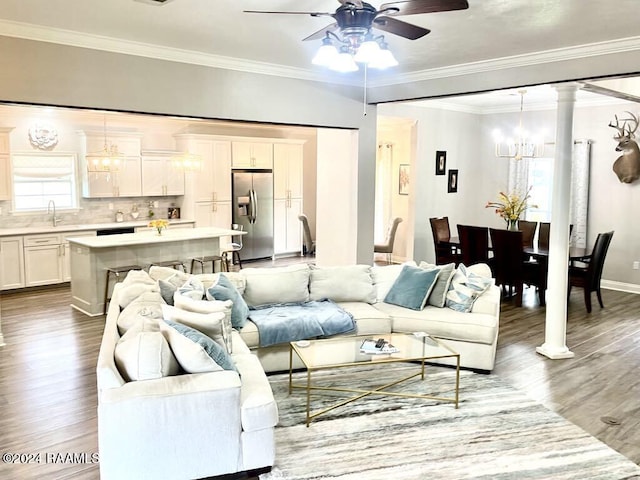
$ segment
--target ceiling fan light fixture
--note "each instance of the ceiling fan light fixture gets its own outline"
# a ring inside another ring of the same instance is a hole
[[[336,56],[334,61],[329,65],[329,69],[343,73],[354,72],[358,70],[358,67],[352,56],[346,47],[343,47],[338,55]]]
[[[370,33],[364,36],[364,40],[357,50],[356,54],[354,56],[354,61],[360,63],[368,63],[375,60],[379,54],[380,50],[380,46],[378,43]]]
[[[335,60],[338,55],[338,52],[336,48],[333,44],[330,38],[327,36],[323,41],[323,43],[312,60],[312,64],[327,67],[331,65]]]
[[[399,64],[392,52],[388,49],[388,45],[384,42],[381,43],[380,49],[377,55],[368,65],[370,68],[379,69],[380,70],[396,66]]]

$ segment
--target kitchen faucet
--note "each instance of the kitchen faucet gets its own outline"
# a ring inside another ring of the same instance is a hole
[[[53,226],[56,227],[59,220],[60,220],[56,215],[56,208],[54,200],[50,200],[48,204],[47,210],[47,214],[51,214],[51,207],[53,207],[53,216],[52,218]]]

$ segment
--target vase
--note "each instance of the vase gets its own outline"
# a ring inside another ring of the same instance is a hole
[[[519,227],[518,223],[518,219],[514,219],[514,220],[509,219],[508,221],[507,219],[507,230],[512,231],[518,231]]]
[[[162,233],[163,228],[161,227],[156,227],[157,232],[157,236],[158,234],[159,236],[163,234]]]

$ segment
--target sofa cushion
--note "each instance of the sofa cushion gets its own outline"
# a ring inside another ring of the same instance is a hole
[[[460,264],[453,277],[450,289],[446,297],[446,306],[451,309],[462,312],[470,312],[476,299],[486,290],[492,285],[494,279],[481,276],[467,269],[464,264]]]
[[[120,339],[116,345],[114,352],[115,362],[123,378],[127,381],[147,380],[160,378],[177,374],[179,370],[179,365],[170,348],[168,343],[160,331],[158,320],[147,319],[128,330]]]
[[[440,308],[429,306],[420,311],[408,309],[398,306],[385,303],[377,303],[375,307],[392,318],[393,332],[410,332],[423,331],[435,337],[473,343],[492,344],[496,337],[499,323],[497,316],[486,314],[464,313],[445,308]]]
[[[418,266],[415,261],[409,261],[402,264],[382,265],[384,266],[375,265],[371,267],[371,274],[376,294],[376,302],[382,302],[393,284],[401,272],[404,265]]]
[[[160,330],[167,340],[180,366],[188,373],[198,373],[225,370],[236,370],[235,366],[224,348],[212,339],[197,330],[182,324],[166,320],[160,323]]]
[[[118,331],[122,335],[138,322],[144,321],[145,318],[149,318],[162,319],[162,311],[161,306],[164,302],[159,291],[144,292],[121,311],[117,319]],[[117,299],[120,293],[120,287],[115,295]]]
[[[257,268],[245,268],[240,271],[245,278],[246,284],[244,299],[250,307],[270,304],[304,302],[309,301],[309,267],[305,264],[298,264],[285,267]]]
[[[230,316],[232,302],[228,300],[224,301],[214,300],[195,300],[187,296],[181,295],[177,292],[174,296],[174,306],[183,310],[199,313],[213,313],[228,310]]]
[[[420,310],[424,308],[428,297],[436,282],[439,272],[437,269],[427,270],[417,267],[405,265],[400,274],[385,297],[384,302],[397,305],[415,310]]]
[[[446,295],[449,290],[452,279],[455,273],[455,264],[451,263],[439,266],[425,262],[421,262],[419,266],[425,269],[436,269],[440,270],[436,283],[427,301],[428,304],[440,308],[444,307],[446,302]]]
[[[245,325],[249,313],[249,309],[245,301],[241,295],[225,274],[221,274],[218,279],[217,283],[213,285],[206,290],[206,298],[209,300],[232,301],[230,322],[233,328],[240,329]]]
[[[309,293],[309,299],[315,301],[329,299],[335,302],[359,302],[374,303],[376,299],[375,291],[371,275],[371,267],[367,265],[354,265],[350,266],[320,267],[311,266],[310,270]]]
[[[387,333],[391,333],[391,318],[387,315],[368,303],[358,302],[339,302],[338,305],[350,314],[356,322],[356,330],[351,335],[367,335]]]

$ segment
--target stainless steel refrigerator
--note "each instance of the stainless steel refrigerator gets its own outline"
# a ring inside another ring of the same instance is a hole
[[[242,237],[243,245],[240,253],[242,260],[261,259],[274,256],[273,195],[273,175],[271,170],[233,170],[232,181],[233,223],[241,225],[248,234]]]

